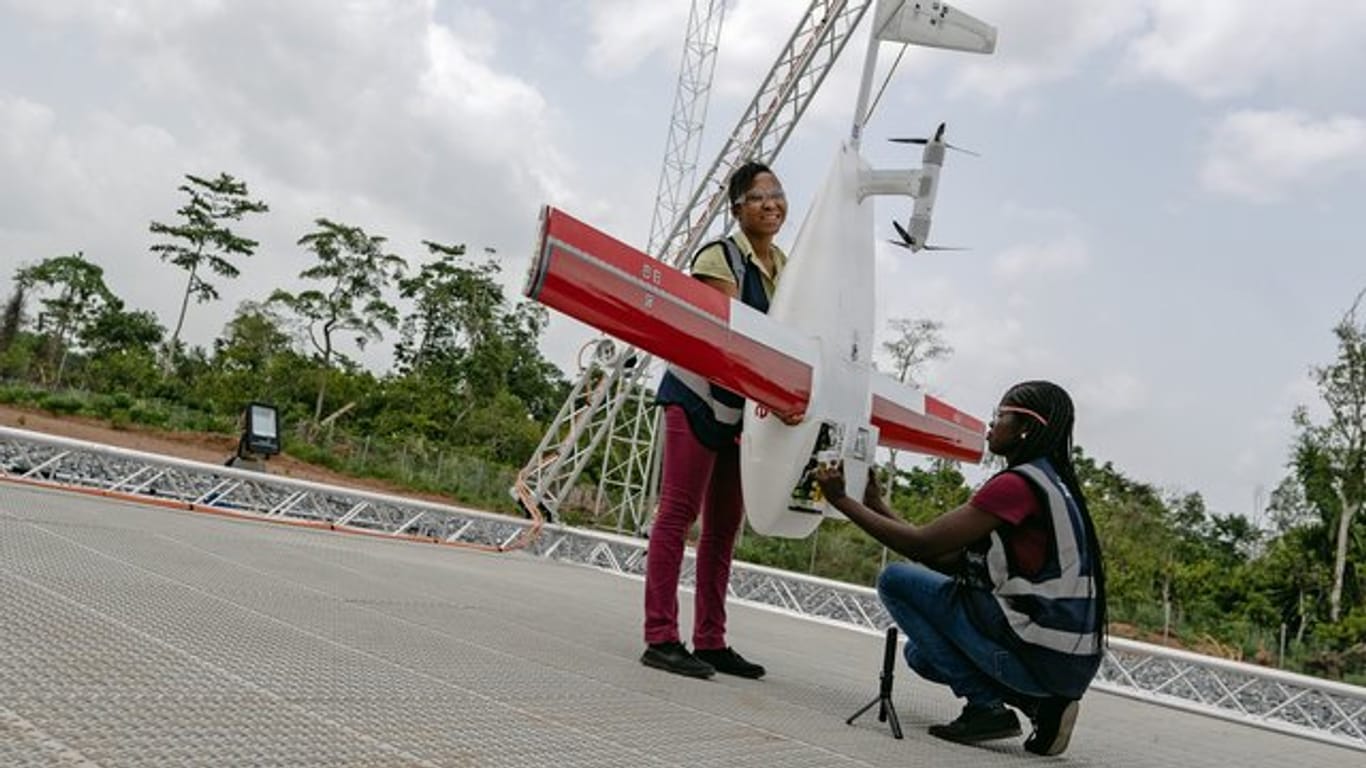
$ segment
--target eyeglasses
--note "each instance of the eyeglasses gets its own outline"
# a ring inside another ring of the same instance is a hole
[[[1030,417],[1036,420],[1043,426],[1047,426],[1048,422],[1044,417],[1035,411],[1027,408],[1016,406],[998,406],[993,413],[993,421],[999,420],[1003,413],[1019,413]]]
[[[751,192],[744,194],[741,198],[741,202],[747,205],[755,206],[759,206],[768,201],[780,203],[785,201],[785,192],[780,189],[766,193]]]

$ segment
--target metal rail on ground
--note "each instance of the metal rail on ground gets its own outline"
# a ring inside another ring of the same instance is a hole
[[[140,452],[0,426],[0,480],[58,486],[78,491],[264,521],[316,526],[339,531],[490,550],[520,549],[535,556],[591,566],[639,578],[643,573],[647,540],[556,525],[538,527],[538,521]],[[1366,751],[1366,688],[1320,679],[1113,637],[1096,688],[1157,704]],[[733,598],[801,617],[880,635],[891,622],[871,588],[736,562],[730,579]],[[690,552],[682,580],[690,587],[693,576]]]

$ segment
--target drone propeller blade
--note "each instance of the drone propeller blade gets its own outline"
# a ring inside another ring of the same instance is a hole
[[[970,249],[966,247],[945,246],[925,245],[922,249],[933,251],[965,251]]]
[[[889,239],[888,242],[896,246],[909,250],[914,250],[911,245],[901,240]]]
[[[947,148],[967,154],[976,157],[982,156],[978,152],[942,141],[940,137],[936,136],[933,140],[941,143]],[[908,138],[898,137],[896,138],[890,138],[889,142],[922,145],[930,143],[931,139],[921,138]]]

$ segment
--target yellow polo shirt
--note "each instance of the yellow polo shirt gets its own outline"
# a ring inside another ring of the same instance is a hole
[[[742,231],[737,231],[732,236],[743,256],[754,268],[758,269],[767,297],[772,300],[776,287],[776,283],[786,264],[787,256],[775,245],[770,245],[770,251],[773,257],[773,270],[771,274],[766,266],[754,258],[754,248]],[[700,251],[695,259],[692,270],[693,276],[702,276],[719,280],[734,285],[735,279],[726,258],[724,248],[720,243],[713,243]]]

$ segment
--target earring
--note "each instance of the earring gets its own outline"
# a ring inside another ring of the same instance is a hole
[[[1028,433],[1021,433],[1020,437],[1021,437],[1022,440],[1028,438]]]

